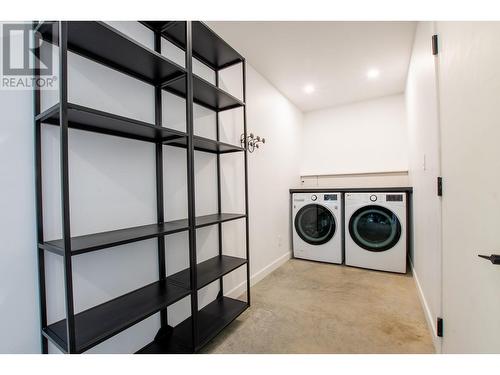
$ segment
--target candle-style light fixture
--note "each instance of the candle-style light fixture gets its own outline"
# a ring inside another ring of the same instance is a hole
[[[256,136],[255,137],[253,133],[250,133],[247,137],[246,141],[245,138],[244,134],[241,135],[240,140],[241,145],[245,148],[246,144],[247,145],[247,149],[250,153],[254,152],[254,150],[259,148],[259,144],[265,144],[265,139],[264,137]]]

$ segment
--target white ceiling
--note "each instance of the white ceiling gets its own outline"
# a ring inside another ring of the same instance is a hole
[[[248,22],[221,21],[208,23],[214,30],[245,57],[249,63],[263,75],[279,90],[303,111],[308,111],[404,92],[406,77],[416,25],[415,22]],[[373,80],[367,79],[366,74],[370,68],[380,69],[380,76]],[[310,96],[304,92],[304,85],[313,84],[316,90]]]

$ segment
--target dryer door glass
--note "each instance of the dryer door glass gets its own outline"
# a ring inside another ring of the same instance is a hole
[[[316,204],[310,204],[301,208],[297,213],[295,219],[295,229],[300,238],[306,242],[313,245],[320,245],[326,243],[334,236],[336,228],[335,218],[330,210],[323,206]]]
[[[380,252],[390,249],[397,244],[401,236],[401,225],[399,220],[395,214],[387,208],[374,205],[363,207],[357,210],[352,216],[349,223],[349,230],[351,237],[357,245],[369,251]]]

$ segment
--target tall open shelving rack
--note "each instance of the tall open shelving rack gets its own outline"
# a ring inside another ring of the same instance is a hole
[[[93,21],[60,21],[56,22],[34,22],[34,38],[41,38],[59,46],[59,102],[41,113],[41,92],[34,89],[34,111],[36,194],[41,333],[42,352],[47,354],[49,340],[64,353],[81,353],[154,314],[160,312],[161,327],[153,341],[137,353],[172,353],[197,352],[245,310],[250,304],[248,200],[248,157],[246,148],[222,142],[219,138],[219,112],[235,108],[243,108],[243,132],[246,140],[246,60],[203,23],[198,21],[140,21],[154,33],[154,51],[146,47],[105,23]],[[154,143],[156,151],[156,185],[157,223],[75,237],[71,237],[68,146],[68,128],[77,129]],[[158,281],[76,314],[74,310],[72,264],[72,257],[150,238],[158,238]],[[68,102],[68,50],[154,86],[155,96],[155,124],[135,120]],[[60,157],[62,228],[62,239],[44,241],[42,191],[42,124],[60,126]],[[187,158],[188,217],[182,220],[164,221],[163,182],[163,145],[186,148]],[[194,156],[195,150],[216,154],[217,161],[218,213],[196,217],[195,212],[195,179]],[[221,177],[220,154],[244,152],[245,213],[225,213],[221,211]],[[63,257],[66,318],[48,325],[45,276],[45,252],[51,252]],[[166,272],[165,235],[188,230],[189,248],[189,268],[168,276]],[[245,219],[246,233],[246,258],[224,255],[222,245],[222,222]],[[186,99],[186,132],[165,128],[162,124],[162,90]],[[217,224],[219,255],[197,264],[196,229]],[[216,113],[216,140],[193,135],[193,103],[206,107]],[[219,71],[236,64],[242,64],[243,100],[238,99],[219,88]],[[224,296],[223,276],[243,266],[246,266],[246,302]],[[191,316],[174,327],[168,325],[166,307],[190,295]],[[161,41],[163,37],[185,51],[185,68],[161,55]],[[198,290],[218,280],[220,289],[216,299],[198,311]],[[216,81],[215,85],[193,74],[193,56],[215,71]],[[34,67],[34,76],[39,78],[39,66]]]

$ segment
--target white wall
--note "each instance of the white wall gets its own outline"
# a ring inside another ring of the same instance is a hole
[[[301,188],[307,188],[330,187],[341,188],[360,188],[367,187],[374,188],[397,187],[404,187],[410,185],[408,171],[394,171],[392,172],[351,173],[337,174],[329,174],[301,176]]]
[[[10,352],[19,353],[35,353],[39,351],[38,293],[35,218],[34,203],[34,171],[32,94],[28,91],[12,91],[0,90],[0,100],[1,112],[4,117],[0,125],[0,237],[2,241],[0,245],[0,332],[0,353]]]
[[[414,275],[437,351],[440,351],[441,340],[436,335],[436,318],[441,315],[441,280],[442,274],[441,263],[441,203],[436,191],[436,180],[440,173],[440,164],[438,107],[435,59],[431,52],[431,38],[434,33],[434,22],[419,22],[417,27],[407,81],[406,94],[408,121],[409,153],[410,151],[409,168],[410,182],[414,189],[413,198],[413,251],[411,255]]]
[[[266,138],[266,145],[249,155],[250,164],[249,169],[250,229],[252,252],[259,254],[252,258],[251,268],[253,277],[258,281],[274,268],[288,259],[291,250],[289,212],[289,189],[297,186],[299,182],[300,144],[303,117],[302,113],[250,66],[247,73],[248,81],[248,131]]]
[[[10,121],[0,128],[2,186],[8,193],[2,192],[1,235],[5,240],[0,253],[0,279],[1,327],[0,352],[38,353],[40,340],[37,286],[33,162],[32,95],[30,91],[2,92],[2,112],[8,115]],[[247,68],[248,130],[268,139],[265,146],[249,156],[249,184],[251,271],[253,282],[258,280],[289,257],[288,189],[298,182],[298,154],[302,114],[252,68]],[[70,187],[72,236],[155,222],[154,145],[146,143],[70,129]],[[149,240],[73,257],[75,306],[77,312],[137,288],[157,279],[156,240]],[[76,103],[150,122],[154,119],[153,90],[147,85],[71,53],[69,59],[69,99]],[[43,126],[43,139],[45,232],[46,240],[60,237],[58,127]],[[167,220],[187,217],[186,150],[164,146],[165,188],[165,215]],[[196,211],[199,215],[216,212],[216,164],[214,155],[196,152]],[[92,349],[93,353],[126,353],[135,351],[151,340],[159,326],[159,318],[157,314]],[[242,155],[222,155],[223,187],[223,211],[244,212]],[[46,254],[49,323],[64,317],[61,257]],[[186,267],[188,263],[187,232],[166,236],[167,269],[168,275]],[[224,224],[224,254],[244,256],[244,220]],[[164,126],[185,130],[184,100],[164,92]],[[237,144],[242,130],[242,110],[221,113],[221,140]],[[217,226],[197,230],[198,260],[202,261],[217,254]],[[198,106],[195,110],[195,133],[215,138],[215,115]],[[113,25],[151,48],[153,40],[152,34],[141,25],[129,22],[117,23]],[[244,268],[225,277],[225,292],[237,297],[244,288]],[[168,308],[170,323],[175,325],[189,315],[189,297]],[[242,76],[236,67],[222,74],[222,86],[241,97],[241,87],[236,82]],[[201,291],[199,305],[203,306],[215,297],[217,287],[216,282]],[[164,41],[164,54],[181,63],[182,55]],[[197,63],[194,72],[212,81],[214,73]],[[43,104],[46,108],[58,98],[53,95],[44,97]],[[277,168],[269,168],[270,160]]]
[[[302,148],[303,155],[300,175],[323,175],[372,172],[406,171],[408,167],[406,121],[404,96],[401,94],[327,109],[309,112],[305,114]]]

